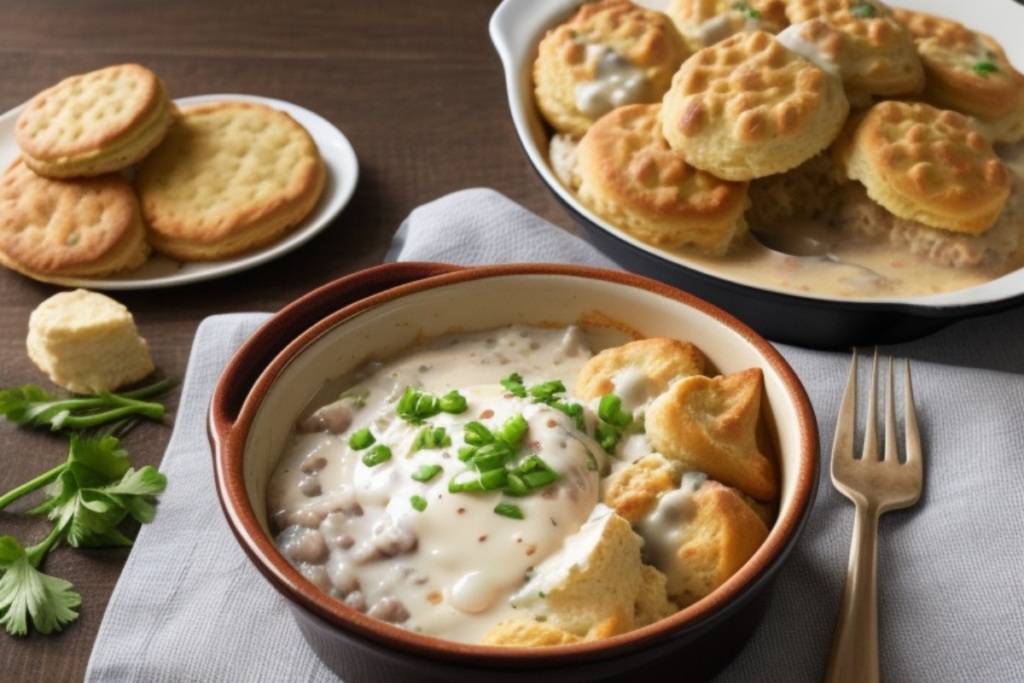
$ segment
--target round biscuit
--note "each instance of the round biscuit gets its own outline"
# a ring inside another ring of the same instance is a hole
[[[803,46],[796,52],[815,51],[835,64],[851,102],[870,104],[872,96],[891,97],[917,94],[924,86],[924,70],[912,36],[883,3],[872,0],[786,0],[786,12],[796,44]]]
[[[670,148],[661,133],[660,104],[622,106],[599,119],[581,139],[576,153],[580,200],[608,221],[645,242],[664,247],[696,246],[712,253],[724,253],[735,236],[745,229],[743,214],[747,204],[747,183],[726,181],[691,166],[681,155]]]
[[[691,51],[674,25],[664,13],[638,6],[628,0],[602,0],[584,4],[566,21],[547,32],[540,42],[533,69],[535,99],[542,116],[556,131],[579,136],[600,116],[616,106],[632,103],[658,102],[669,86],[672,76]]]
[[[122,64],[67,78],[32,98],[19,115],[15,127],[15,138],[28,166],[41,175],[54,178],[93,176],[117,171],[135,164],[158,144],[173,121],[175,109],[161,80],[150,70],[137,64]]]
[[[79,277],[102,277],[140,267],[147,259],[150,249],[146,241],[138,200],[130,184],[117,174],[82,179],[56,180],[37,175],[19,158],[0,178],[0,264],[39,280]]]
[[[870,197],[896,216],[938,228],[979,235],[993,224],[1006,203],[1010,192],[1010,175],[986,137],[977,131],[968,117],[949,110],[941,110],[927,104],[889,100],[878,103],[864,114],[851,120],[832,150],[837,162],[849,176],[865,186]]]
[[[278,241],[314,209],[325,184],[326,168],[315,142],[303,126],[284,112],[260,103],[226,101],[183,107],[179,120],[169,131],[164,141],[138,167],[135,181],[152,246],[157,252],[186,261],[211,261],[225,259]]]
[[[662,117],[663,133],[670,146],[694,166],[723,179],[743,181],[783,172],[804,162],[829,145],[841,129],[850,108],[840,81],[784,47],[770,34],[761,31],[737,35],[695,53],[681,66],[664,98]]]
[[[952,20],[924,13],[895,8],[894,15],[909,31],[914,38],[925,72],[924,100],[938,107],[952,109],[975,117],[984,122],[996,141],[1012,143],[1024,139],[1024,75],[1015,69],[996,40]]]
[[[664,11],[675,24],[683,36],[695,50],[714,44],[737,33],[759,30],[777,34],[789,24],[786,14],[784,0],[751,0],[747,2],[737,2],[733,0],[671,0]]]

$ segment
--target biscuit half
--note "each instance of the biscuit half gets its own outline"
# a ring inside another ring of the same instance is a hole
[[[672,76],[691,51],[673,24],[663,13],[641,7],[627,0],[604,0],[585,3],[566,21],[546,33],[539,43],[538,54],[533,66],[533,76],[536,102],[543,117],[556,131],[581,136],[597,118],[619,105],[659,101],[669,86]]]
[[[684,155],[670,148],[662,133],[659,115],[661,104],[622,106],[598,120],[582,138],[576,152],[580,200],[602,217],[646,243],[671,248],[691,245],[711,253],[724,253],[737,235],[742,234],[746,227],[743,217],[747,204],[747,183],[723,180],[688,163]]]
[[[67,78],[32,98],[18,117],[15,128],[15,138],[28,166],[41,175],[54,178],[93,176],[119,171],[133,165],[157,146],[174,120],[175,108],[161,79],[148,69],[137,64],[122,64]]]
[[[786,171],[814,156],[834,140],[847,116],[849,105],[841,81],[786,48],[771,33],[759,32],[739,34],[697,52],[681,66],[664,98],[661,116],[664,135],[672,149],[683,155],[688,163],[725,180],[744,181]]]
[[[286,113],[260,103],[225,101],[182,108],[180,120],[173,126],[162,143],[138,167],[135,182],[147,224],[149,239],[155,250],[170,257],[190,261],[220,261],[270,244],[282,238],[314,209],[326,182],[325,164],[312,137],[305,128]]]
[[[977,130],[966,116],[949,110],[941,110],[924,103],[912,103],[889,100],[878,103],[862,116],[852,119],[833,149],[836,160],[849,177],[859,181],[866,187],[869,196],[896,216],[938,228],[979,235],[993,224],[1009,198],[1011,183],[1009,172],[994,151],[988,139]]]
[[[103,277],[141,267],[151,251],[146,239],[139,202],[130,184],[119,175],[111,174],[91,178],[56,180],[37,175],[19,158],[0,178],[0,264],[38,280]]]

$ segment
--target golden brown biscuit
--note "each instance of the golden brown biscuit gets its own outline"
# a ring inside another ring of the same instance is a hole
[[[576,397],[585,402],[589,402],[615,392],[626,406],[631,409],[662,393],[674,382],[682,378],[703,373],[706,366],[706,360],[702,352],[691,343],[667,338],[652,338],[639,340],[603,350],[588,360],[578,374],[574,392]]]
[[[598,120],[582,138],[576,151],[579,199],[597,214],[646,243],[669,248],[691,245],[711,253],[724,253],[735,237],[745,231],[744,212],[747,206],[747,183],[722,180],[687,163],[683,156],[670,148],[661,133],[660,104],[622,106]]]
[[[171,128],[162,144],[139,165],[135,180],[153,249],[170,257],[192,261],[222,260],[278,241],[313,209],[325,184],[325,166],[316,145],[307,131],[286,113],[258,103],[226,101],[191,106],[182,110],[180,121]]]
[[[786,14],[792,25],[778,37],[781,42],[812,61],[822,58],[836,65],[849,99],[856,104],[869,104],[871,96],[889,97],[914,94],[921,91],[924,85],[924,71],[912,37],[902,24],[895,19],[886,5],[872,0],[786,0]]]
[[[82,289],[55,294],[40,304],[31,314],[26,344],[29,357],[56,384],[76,393],[91,394],[114,390],[145,378],[155,369],[146,343],[137,332],[132,314],[125,306],[102,294]]]
[[[41,175],[56,178],[102,175],[129,167],[150,152],[161,140],[173,121],[175,109],[161,80],[150,70],[136,64],[122,64],[67,78],[32,98],[18,117],[15,132],[16,139],[28,166]]]
[[[973,234],[982,233],[992,225],[1005,205],[1010,193],[1010,175],[987,139],[973,127],[969,119],[960,113],[938,109],[927,104],[883,100],[849,124],[834,149],[835,158],[848,176],[862,182],[871,198],[897,216],[939,228]]]
[[[556,626],[524,617],[504,620],[489,630],[481,640],[480,645],[493,645],[527,647],[546,647],[570,644],[582,641],[583,638]]]
[[[625,519],[634,524],[654,509],[661,494],[678,488],[683,470],[679,462],[667,459],[659,453],[652,453],[615,470],[602,482],[602,501]]]
[[[696,376],[679,380],[648,406],[645,423],[647,438],[652,448],[667,458],[681,462],[686,470],[699,471],[758,500],[767,501],[774,500],[778,494],[778,480],[775,465],[758,448],[757,435],[763,380],[760,368],[751,368],[730,375],[714,377]]]
[[[941,108],[948,108],[977,117],[985,123],[996,141],[1013,142],[1024,139],[1024,76],[1013,67],[1001,46],[990,36],[974,31],[955,21],[929,14],[894,8],[893,15],[912,33],[926,73],[924,99]]]
[[[36,279],[45,281],[64,278],[98,278],[141,267],[151,250],[146,241],[139,203],[131,185],[118,175],[68,180],[54,180],[37,175],[19,158],[0,178],[0,264]]]
[[[674,546],[661,569],[667,578],[666,589],[670,598],[681,607],[685,607],[708,595],[732,577],[753,555],[767,538],[768,529],[756,512],[746,504],[738,491],[711,480],[705,482],[692,494],[684,510],[679,511],[678,535],[673,535]],[[652,544],[657,544],[659,540],[652,539]]]
[[[814,156],[834,140],[847,116],[849,105],[840,81],[787,49],[771,35],[764,31],[737,35],[697,52],[682,65],[664,99],[662,114],[663,133],[672,149],[682,154],[689,163],[720,178],[742,181],[786,171]]]
[[[663,13],[639,7],[628,0],[603,0],[583,4],[572,17],[550,31],[541,39],[533,69],[536,102],[542,115],[556,131],[579,136],[600,116],[615,107],[627,104],[659,101],[671,82],[672,75],[690,52],[674,25]]]
[[[783,0],[752,0],[748,2],[737,2],[733,0],[672,0],[664,10],[695,50],[717,43],[737,33],[761,30],[775,35],[789,25]]]

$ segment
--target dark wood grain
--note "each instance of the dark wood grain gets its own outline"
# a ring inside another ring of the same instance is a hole
[[[3,0],[0,4],[0,112],[10,110],[64,77],[117,63],[138,61],[159,73],[175,97],[212,93],[244,93],[283,99],[315,111],[339,127],[354,145],[362,173],[353,201],[333,224],[301,249],[264,266],[218,280],[160,290],[110,293],[131,309],[162,373],[179,377],[184,375],[196,327],[206,315],[238,311],[273,311],[320,284],[381,262],[394,231],[414,207],[457,189],[489,186],[565,228],[572,226],[525,161],[509,119],[500,64],[486,30],[496,3],[483,0],[374,0],[367,2],[324,0],[178,0],[171,2],[128,0]],[[81,681],[107,603],[129,552],[122,550],[72,551],[62,547],[47,559],[46,570],[72,581],[84,599],[80,619],[60,634],[16,639],[0,632],[0,681]],[[24,345],[29,314],[41,301],[59,290],[0,268],[0,387],[48,381],[28,360]],[[66,441],[0,422],[0,490],[4,491],[64,460]],[[147,424],[125,440],[135,464],[159,464],[171,427]],[[47,527],[25,514],[26,504],[0,512],[0,535],[11,534],[28,544],[42,539]]]

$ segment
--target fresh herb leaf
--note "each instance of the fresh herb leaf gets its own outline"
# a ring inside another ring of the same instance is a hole
[[[742,13],[749,18],[755,20],[760,20],[762,16],[761,12],[751,7],[746,2],[737,2],[734,6],[734,8]]]
[[[998,72],[998,66],[992,61],[987,59],[978,62],[973,65],[973,70],[980,75],[985,75]]]
[[[36,630],[44,634],[62,630],[63,626],[77,619],[79,615],[75,610],[81,603],[81,597],[68,581],[44,574],[37,568],[43,557],[60,538],[60,531],[56,526],[46,540],[25,550],[12,536],[0,536],[0,623],[10,635],[23,636],[27,634],[29,617]]]
[[[873,4],[864,2],[854,5],[850,9],[850,11],[853,16],[857,18],[871,18],[877,16],[877,9]]]
[[[56,396],[35,385],[29,385],[0,391],[0,414],[15,424],[37,427],[48,427],[53,431],[64,429],[88,429],[134,416],[157,420],[164,418],[166,410],[162,404],[147,399],[164,394],[177,384],[176,380],[168,378],[137,390],[121,393],[103,392],[95,396]]]

